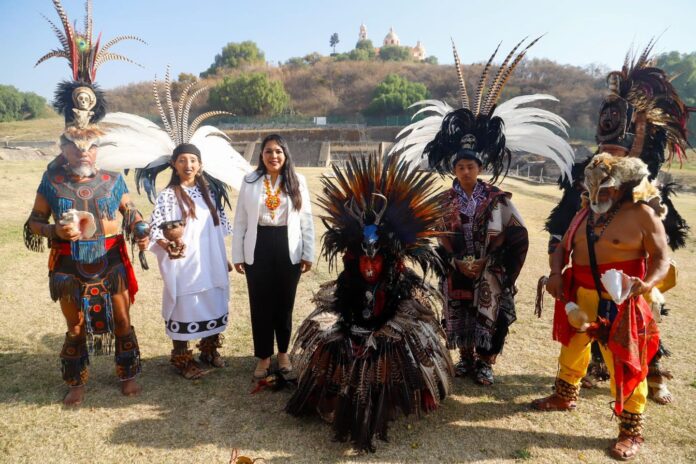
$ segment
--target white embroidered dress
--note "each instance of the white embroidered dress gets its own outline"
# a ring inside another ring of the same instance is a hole
[[[166,188],[158,195],[151,219],[150,250],[156,255],[164,284],[162,302],[162,314],[165,321],[167,335],[174,340],[189,340],[202,338],[220,333],[225,330],[228,320],[229,282],[226,251],[224,237],[231,234],[232,228],[224,211],[219,211],[220,226],[215,226],[210,212],[197,185],[190,188],[181,186],[196,205],[196,218],[187,217],[183,239],[186,246],[184,253],[185,257],[178,259],[170,259],[167,253],[156,241],[164,238],[162,231],[159,227],[164,222],[183,218],[173,188]]]

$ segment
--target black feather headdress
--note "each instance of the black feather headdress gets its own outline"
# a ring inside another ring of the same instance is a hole
[[[419,165],[422,158],[427,158],[429,167],[442,174],[451,173],[454,165],[461,158],[475,159],[492,174],[492,184],[505,175],[510,165],[513,153],[529,153],[546,158],[558,165],[563,176],[570,178],[574,155],[574,151],[564,138],[567,134],[567,122],[557,115],[547,110],[521,106],[540,101],[558,101],[553,96],[542,94],[517,96],[498,105],[503,89],[516,68],[527,52],[540,38],[536,38],[518,52],[525,40],[518,43],[505,58],[491,79],[493,62],[499,46],[487,61],[478,82],[473,99],[469,97],[458,54],[453,42],[453,52],[459,87],[460,107],[456,110],[443,101],[425,100],[412,105],[423,107],[414,114],[414,122],[403,129],[397,136],[397,142],[390,152]],[[416,116],[429,113],[427,117],[420,119]]]
[[[653,180],[665,160],[671,161],[675,158],[681,162],[689,145],[686,130],[690,108],[686,106],[676,91],[665,71],[655,66],[650,54],[656,42],[653,38],[637,57],[631,50],[627,53],[621,70],[608,73],[607,80],[609,94],[604,98],[600,111],[596,139],[601,151],[613,146],[620,148],[633,157],[640,157],[648,166]]]

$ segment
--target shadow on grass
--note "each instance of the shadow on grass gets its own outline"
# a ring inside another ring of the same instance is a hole
[[[111,429],[106,439],[110,444],[169,450],[193,449],[198,446],[212,445],[223,449],[240,448],[257,457],[274,454],[267,462],[333,462],[350,459],[361,462],[402,462],[406,452],[411,462],[430,462],[436,457],[439,462],[472,462],[495,459],[510,459],[532,447],[581,451],[606,448],[610,438],[591,436],[593,431],[568,429],[551,432],[517,430],[505,427],[506,419],[521,415],[536,422],[544,413],[533,413],[528,404],[528,397],[545,394],[554,379],[550,376],[522,375],[500,375],[492,388],[477,386],[469,379],[455,379],[453,397],[446,400],[441,408],[419,420],[412,416],[396,419],[390,427],[390,442],[376,441],[377,453],[372,455],[355,455],[349,444],[332,442],[332,428],[317,418],[298,419],[283,413],[290,391],[251,393],[250,377],[256,361],[253,357],[227,357],[228,368],[211,371],[203,380],[186,381],[174,372],[167,356],[143,358],[143,373],[138,379],[144,390],[139,397],[126,398],[119,394],[111,355],[91,358],[90,377],[83,407],[76,411],[76,419],[100,409],[115,409],[123,412],[123,419]],[[65,391],[60,378],[58,354],[15,353],[0,353],[0,376],[5,380],[0,388],[0,403],[19,403],[46,406],[59,404]],[[59,347],[63,337],[51,336],[40,341],[47,347]],[[479,424],[486,421],[502,421],[502,425]]]
[[[522,397],[531,397],[535,398],[550,395],[553,391],[555,376],[524,374],[526,375],[495,375],[495,383],[491,386],[483,386],[476,383],[471,377],[455,378],[453,384],[453,394],[469,397],[489,397],[497,401],[513,402]],[[594,388],[581,390],[581,399],[592,399],[609,395],[609,382],[601,382]]]

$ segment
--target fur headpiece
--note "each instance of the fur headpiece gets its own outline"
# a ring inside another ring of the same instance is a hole
[[[651,206],[663,220],[668,210],[661,202],[660,191],[648,178],[650,173],[647,165],[638,158],[614,156],[608,153],[602,153],[593,157],[585,169],[585,184],[589,197],[589,201],[596,204],[600,190],[606,188],[619,188],[623,187],[632,189],[632,198],[634,202],[643,202]]]

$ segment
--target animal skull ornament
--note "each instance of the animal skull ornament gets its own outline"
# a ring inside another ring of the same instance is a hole
[[[89,111],[93,109],[96,105],[97,101],[96,95],[92,89],[86,86],[82,86],[75,88],[72,94],[73,104],[80,110],[84,110]]]
[[[379,236],[378,232],[382,219],[383,214],[386,210],[388,202],[386,197],[379,193],[373,193],[372,196],[383,201],[382,208],[378,211],[374,208],[374,201],[372,206],[374,218],[371,224],[365,225],[367,208],[363,201],[362,212],[357,205],[354,198],[345,204],[346,209],[349,214],[358,221],[363,231],[363,240],[361,244],[362,249],[367,257],[374,258],[379,248],[378,244]]]
[[[469,149],[471,150],[475,150],[477,142],[477,140],[474,134],[466,134],[461,140],[460,145],[461,143],[461,148]]]

